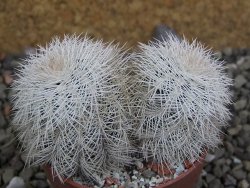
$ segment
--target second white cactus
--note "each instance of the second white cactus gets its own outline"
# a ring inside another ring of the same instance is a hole
[[[185,160],[193,161],[198,159],[200,155],[207,148],[215,148],[220,142],[221,128],[227,125],[227,121],[230,115],[227,105],[230,103],[230,95],[229,88],[231,81],[224,72],[223,66],[221,62],[213,58],[211,51],[204,49],[201,44],[195,41],[190,44],[186,39],[181,40],[170,35],[169,40],[153,42],[149,44],[140,44],[140,49],[135,58],[135,85],[136,90],[133,101],[137,101],[137,111],[139,111],[137,118],[140,120],[136,129],[142,145],[141,145],[144,156],[147,160],[152,159],[158,162],[163,163],[167,162],[170,167],[181,163]]]

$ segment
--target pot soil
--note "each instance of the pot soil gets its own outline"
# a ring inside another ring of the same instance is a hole
[[[188,168],[186,172],[181,173],[179,176],[174,179],[165,181],[160,184],[156,185],[155,188],[184,188],[182,187],[189,188],[194,188],[201,173],[204,164],[204,160],[206,155],[205,154],[200,157],[200,160],[195,162],[192,166]],[[46,174],[49,181],[53,188],[90,188],[89,186],[83,185],[80,184],[75,182],[71,179],[65,179],[63,184],[62,184],[57,176],[52,177],[52,170],[50,166],[48,165],[44,165],[43,168]],[[119,186],[119,188],[124,188],[121,186]]]

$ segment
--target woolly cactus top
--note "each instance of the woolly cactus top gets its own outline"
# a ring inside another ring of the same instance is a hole
[[[191,43],[185,40],[180,40],[172,36],[169,40],[154,42],[147,44],[140,44],[140,51],[135,57],[136,76],[135,87],[137,87],[137,91],[135,96],[140,102],[138,107],[140,123],[137,132],[142,142],[142,150],[146,159],[152,158],[159,162],[167,162],[171,166],[181,163],[186,159],[193,161],[196,160],[205,148],[213,148],[217,146],[220,141],[220,128],[226,125],[230,114],[227,106],[230,102],[230,96],[229,87],[232,81],[225,75],[222,63],[212,57],[211,51],[203,48],[202,45],[195,41]]]
[[[172,167],[181,163],[185,160],[195,161],[206,148],[215,148],[220,142],[220,129],[225,126],[230,114],[227,106],[230,102],[230,96],[229,87],[232,81],[226,76],[221,62],[213,58],[211,51],[205,49],[195,41],[190,44],[188,41],[169,36],[167,40],[148,43],[139,45],[140,51],[131,56],[116,45],[94,41],[86,37],[66,37],[62,40],[56,38],[44,48],[40,47],[35,54],[30,54],[22,66],[12,87],[15,92],[13,102],[14,117],[13,123],[24,151],[27,156],[27,164],[34,165],[50,164],[54,172],[61,179],[79,175],[85,179],[91,179],[92,183],[98,184],[100,175],[131,163],[132,156],[140,157],[138,153],[142,152],[145,160],[153,160]],[[130,143],[139,144],[140,148],[135,154]],[[130,115],[132,111],[136,116],[131,119]],[[128,60],[134,65],[129,67]],[[132,75],[130,70],[135,71]]]
[[[86,37],[82,38],[73,36],[71,37],[66,36],[63,40],[55,39],[44,48],[40,47],[35,54],[31,54],[25,61],[18,74],[18,79],[13,83],[13,88],[16,93],[14,96],[14,110],[15,112],[13,121],[23,148],[27,156],[27,164],[40,164],[49,163],[57,175],[67,177],[81,173],[84,175],[91,176],[95,173],[102,172],[111,168],[118,168],[120,164],[129,163],[128,154],[129,143],[125,129],[129,127],[126,117],[124,91],[125,93],[124,83],[126,80],[124,74],[127,59],[124,55],[124,51],[116,45],[109,44],[105,44],[100,41],[94,41]]]

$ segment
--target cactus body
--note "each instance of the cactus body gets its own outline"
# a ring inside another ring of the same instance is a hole
[[[215,148],[220,142],[220,138],[221,128],[227,125],[227,121],[230,115],[227,105],[230,103],[230,96],[229,87],[232,81],[225,75],[222,63],[212,57],[211,51],[204,49],[200,44],[195,41],[190,44],[187,40],[181,40],[171,35],[167,40],[152,42],[148,45],[144,44],[140,44],[140,49],[135,58],[135,92],[133,101],[137,101],[137,116],[139,122],[136,128],[137,134],[141,141],[144,158],[148,160],[155,160],[161,163],[167,162],[170,167],[181,163],[186,160],[195,161],[206,148]]]
[[[14,83],[12,87],[15,92],[13,101],[15,114],[14,113],[13,123],[18,133],[18,137],[27,156],[27,164],[41,165],[48,162],[52,167],[53,171],[61,178],[81,174],[84,176],[92,176],[96,173],[103,173],[112,169],[121,166],[130,162],[129,153],[130,144],[128,138],[127,131],[130,125],[127,120],[126,111],[126,98],[123,93],[127,91],[124,86],[127,57],[122,49],[116,45],[110,44],[105,44],[100,41],[94,41],[86,37],[82,38],[74,36],[72,37],[67,36],[62,40],[57,38],[44,48],[40,47],[35,54],[31,54],[25,61],[26,62],[19,71],[18,78]]]

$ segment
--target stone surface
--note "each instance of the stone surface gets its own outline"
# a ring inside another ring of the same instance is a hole
[[[136,183],[128,182],[126,183],[125,184],[125,188],[138,188],[138,185]]]
[[[42,180],[33,180],[30,182],[33,187],[40,188],[47,188],[48,187],[48,183],[46,181]]]
[[[248,181],[244,179],[245,180],[240,181],[239,185],[237,186],[240,188],[249,188],[249,182]]]
[[[1,148],[1,152],[4,153],[5,157],[8,157],[6,158],[11,159],[15,153],[16,148],[14,144],[11,144],[10,139],[8,144],[7,142],[5,145],[6,146]]]
[[[231,157],[233,158],[233,162],[236,164],[241,164],[242,161],[236,157]]]
[[[233,170],[234,171],[241,170],[243,168],[243,164],[234,164],[233,167],[232,171]]]
[[[213,160],[216,160],[222,157],[225,153],[225,149],[224,148],[220,148],[216,150],[214,154],[215,155],[215,159]]]
[[[207,183],[209,183],[216,178],[215,177],[213,174],[208,173],[205,177]]]
[[[239,50],[230,48],[227,52],[227,57],[224,52],[221,52],[221,58],[226,60],[228,63],[232,78],[234,78],[239,75],[242,75],[248,81],[241,88],[231,87],[234,92],[233,100],[239,103],[231,106],[230,109],[232,112],[232,120],[228,122],[231,126],[226,128],[225,131],[226,135],[222,136],[224,145],[214,152],[210,151],[207,157],[207,162],[203,171],[202,176],[199,181],[199,188],[216,187],[224,187],[224,183],[229,184],[225,188],[241,187],[246,187],[246,182],[250,182],[249,161],[250,163],[250,99],[249,95],[250,91],[250,87],[248,87],[248,83],[250,83],[249,70],[245,68],[238,67],[243,64],[238,63],[239,59],[250,55],[250,50]],[[10,97],[12,94],[4,80],[1,74],[6,71],[5,68],[12,72],[11,66],[17,66],[9,62],[8,66],[3,66],[0,61],[0,84],[3,84],[4,91],[3,98],[0,97],[0,103],[2,119],[0,118],[0,176],[0,188],[6,187],[9,184],[5,173],[5,179],[4,176],[5,169],[13,169],[15,173],[11,173],[11,181],[15,175],[25,179],[26,187],[29,188],[36,186],[46,187],[47,185],[44,174],[40,168],[34,168],[29,172],[20,172],[24,166],[22,161],[19,156],[19,149],[16,148],[17,143],[11,141],[13,137],[10,126],[9,126],[11,110],[11,105],[9,102]],[[159,177],[155,174],[148,179],[141,174],[148,165],[134,169],[131,177],[127,174],[128,180],[133,176],[134,180],[138,182],[138,187],[147,186],[155,184],[159,181],[161,181],[161,177]],[[119,178],[123,178],[122,182],[125,183],[126,181],[123,174],[119,174]],[[7,135],[11,136],[10,139],[3,137]],[[172,175],[168,177],[177,176],[177,172]],[[1,86],[0,88],[0,96],[1,94]],[[242,100],[246,102],[238,102]],[[24,159],[23,154],[21,158]],[[235,185],[235,180],[237,181]]]
[[[235,110],[238,110],[236,111],[244,109],[246,107],[247,103],[247,99],[241,99],[237,101],[234,103],[234,106]]]
[[[3,129],[0,129],[0,145],[2,145],[7,142],[10,137],[11,136],[5,133],[7,132]],[[1,117],[0,115],[0,119],[1,121]]]
[[[208,162],[210,162],[214,160],[216,158],[215,155],[213,155],[209,153],[206,155],[205,161]]]
[[[230,152],[230,154],[233,154],[235,150],[234,151],[234,147],[232,143],[230,142],[225,142],[225,147],[226,147],[228,152]]]
[[[225,164],[222,166],[222,173],[225,174],[231,170],[230,166],[229,166]]]
[[[6,98],[7,94],[6,96],[6,90],[7,88],[5,84],[4,83],[0,83],[0,99],[2,99]]]
[[[5,118],[1,112],[0,115],[0,128],[2,128],[6,125],[6,121]],[[0,138],[1,141],[3,139],[1,138]]]
[[[237,180],[232,176],[228,174],[227,174],[224,181],[224,185],[227,186],[235,186],[237,184]]]
[[[250,112],[247,110],[243,110],[239,112],[239,116],[242,124],[247,124],[248,122],[248,120],[250,116]]]
[[[143,177],[151,179],[150,178],[154,176],[155,176],[156,173],[153,171],[149,169],[148,169],[144,171],[143,170],[142,175]]]
[[[17,156],[15,156],[11,159],[9,163],[10,163],[11,167],[17,171],[18,172],[22,170],[24,166],[24,164],[19,157],[20,156],[15,155]]]
[[[213,168],[213,172],[215,176],[220,178],[221,176],[222,178],[223,174],[221,167],[222,166],[216,165],[214,169]]]
[[[36,179],[45,180],[46,178],[46,174],[43,172],[39,172],[35,174],[34,178]]]
[[[245,84],[247,83],[247,81],[245,77],[241,75],[238,75],[235,79],[235,87],[239,89],[240,88]]]
[[[5,184],[9,183],[9,181],[14,177],[14,173],[15,175],[14,169],[8,168],[4,170],[2,177],[3,181]]]
[[[243,165],[245,169],[249,172],[250,172],[250,161],[244,161],[243,164],[245,165]]]
[[[237,64],[240,68],[241,70],[246,71],[244,70],[249,70],[250,68],[250,56],[246,56],[241,58],[237,61]]]
[[[247,172],[245,172],[241,169],[237,170],[233,170],[232,172],[232,176],[236,178],[238,180],[240,180],[245,179],[247,174],[245,173]]]
[[[142,162],[140,161],[136,161],[135,164],[138,170],[143,169],[144,166]]]
[[[209,183],[209,187],[214,188],[223,188],[223,186],[219,179],[215,179],[213,180]]]
[[[29,181],[32,176],[33,176],[33,170],[30,168],[24,168],[19,175],[21,176],[19,177],[22,177],[25,181]]]
[[[23,179],[19,177],[13,177],[10,182],[6,188],[26,188],[25,183]]]

